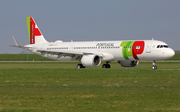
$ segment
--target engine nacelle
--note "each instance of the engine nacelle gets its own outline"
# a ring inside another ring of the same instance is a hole
[[[83,66],[90,67],[99,66],[101,63],[101,58],[97,55],[84,55],[81,59],[81,63]]]
[[[134,60],[134,61],[129,60],[126,60],[122,61],[118,61],[119,64],[123,67],[134,67],[138,65],[139,61]]]

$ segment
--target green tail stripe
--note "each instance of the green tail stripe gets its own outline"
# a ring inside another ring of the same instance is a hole
[[[28,32],[29,36],[29,43],[30,41],[30,17],[26,17],[27,25]]]

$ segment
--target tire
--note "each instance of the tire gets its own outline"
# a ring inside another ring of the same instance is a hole
[[[108,68],[111,68],[110,64],[106,64],[107,69]]]
[[[83,67],[82,64],[78,64],[77,67],[79,69]]]
[[[156,70],[157,68],[157,66],[152,66],[152,69]]]
[[[102,68],[107,68],[106,64],[104,64],[103,63]]]
[[[102,68],[110,68],[112,67],[108,64],[104,64],[103,63]]]

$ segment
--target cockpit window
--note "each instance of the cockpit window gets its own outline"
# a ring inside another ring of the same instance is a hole
[[[167,45],[158,45],[157,48],[169,48],[169,46]]]
[[[164,44],[164,48],[169,48],[169,46],[165,45]]]

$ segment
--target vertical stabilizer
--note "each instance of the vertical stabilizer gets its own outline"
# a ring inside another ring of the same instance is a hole
[[[26,17],[27,23],[28,32],[29,36],[29,40],[30,44],[39,44],[47,42],[42,34],[40,30],[35,22],[32,17]]]

